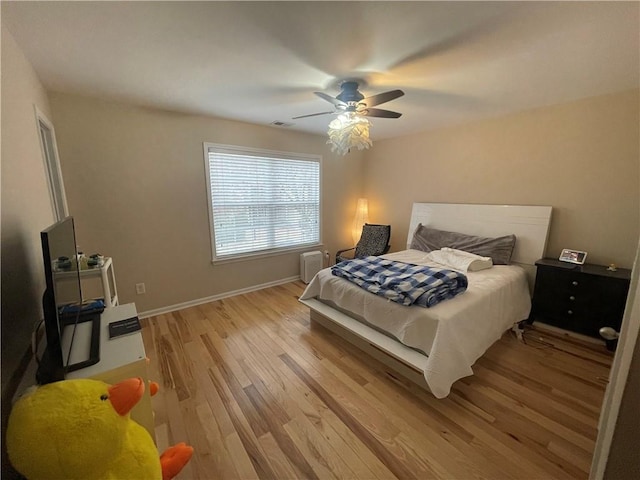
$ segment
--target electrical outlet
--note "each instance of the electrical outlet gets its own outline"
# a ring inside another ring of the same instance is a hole
[[[135,285],[136,293],[139,294],[145,294],[146,292],[145,284],[143,283],[139,283]]]
[[[324,253],[325,258],[329,259],[330,258],[330,254],[329,250],[325,250]]]

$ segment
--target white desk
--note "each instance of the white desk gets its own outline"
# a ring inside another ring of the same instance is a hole
[[[141,377],[146,385],[145,392],[142,398],[131,412],[131,417],[148,430],[155,442],[154,421],[148,382],[149,380],[147,361],[141,331],[109,340],[108,324],[114,321],[123,320],[137,315],[135,304],[132,303],[105,309],[101,316],[100,347],[100,361],[96,364],[67,374],[66,379],[91,378],[113,384],[125,379],[135,377]],[[90,323],[78,324],[70,359],[70,364],[85,360],[89,357],[90,341]]]

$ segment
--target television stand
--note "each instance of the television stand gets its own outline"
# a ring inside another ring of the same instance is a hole
[[[128,378],[137,377],[142,378],[146,385],[145,392],[142,398],[131,412],[131,418],[147,429],[155,442],[154,421],[148,385],[149,381],[147,361],[141,331],[109,340],[108,326],[109,323],[137,316],[135,304],[131,303],[105,309],[100,315],[100,361],[92,365],[67,373],[66,379],[90,378],[103,381],[109,384],[113,384]],[[90,337],[80,331],[81,336],[74,340],[74,346],[71,356],[71,362],[77,361],[78,356],[86,359],[86,353],[90,348],[88,344]],[[85,328],[85,324],[78,323],[77,328]],[[77,341],[84,338],[84,342]]]

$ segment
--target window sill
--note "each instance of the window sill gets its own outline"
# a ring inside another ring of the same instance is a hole
[[[299,247],[283,250],[261,252],[244,254],[223,259],[215,259],[210,262],[215,266],[262,259],[277,256],[300,253],[316,250],[321,250],[324,245],[322,242],[317,244],[307,245]]]

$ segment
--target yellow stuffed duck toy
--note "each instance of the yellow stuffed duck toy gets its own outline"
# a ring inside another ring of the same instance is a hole
[[[114,385],[109,385],[100,381],[85,379],[60,381],[42,386],[20,398],[13,407],[8,423],[6,443],[9,458],[14,467],[29,480],[48,479],[158,479],[168,480],[177,475],[190,459],[193,452],[193,448],[182,443],[169,448],[159,458],[157,448],[147,430],[131,419],[128,413],[142,397],[145,387],[141,378],[131,378]]]

